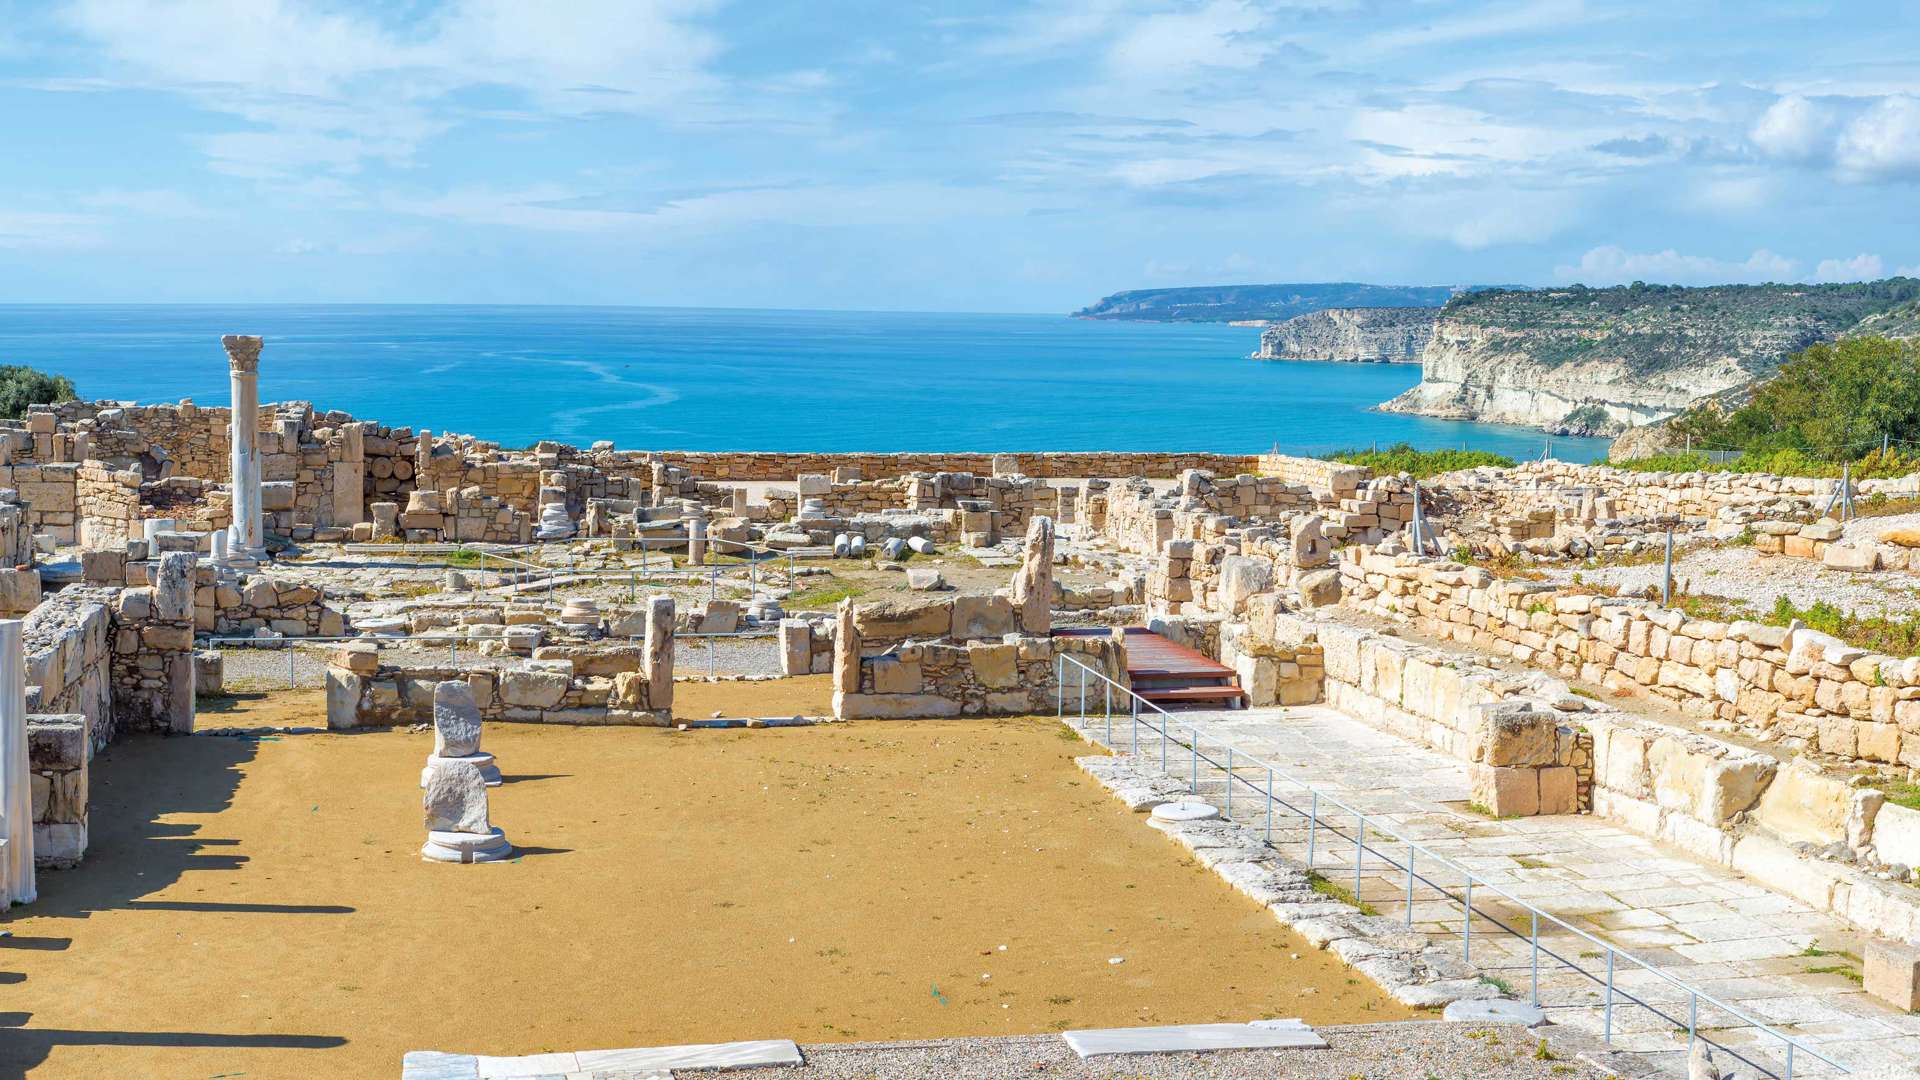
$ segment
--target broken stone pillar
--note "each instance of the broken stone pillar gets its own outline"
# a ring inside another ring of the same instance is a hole
[[[197,555],[191,552],[171,552],[161,555],[153,583],[153,616],[156,622],[173,623],[169,627],[150,626],[142,632],[143,644],[160,654],[165,685],[160,718],[167,731],[177,734],[190,734],[194,730],[196,701],[195,671],[192,634],[195,615],[195,570]]]
[[[364,495],[365,479],[364,425],[359,422],[349,422],[341,426],[341,457],[333,463],[331,499],[330,504],[332,526],[346,527],[366,520]]]
[[[836,612],[833,671],[835,694],[858,694],[860,687],[861,637],[856,625],[853,600],[847,599],[840,602]]]
[[[1018,613],[1020,629],[1026,635],[1043,636],[1051,634],[1051,615],[1053,596],[1054,523],[1050,517],[1040,515],[1034,517],[1029,524],[1022,563],[1013,580],[1011,599]]]
[[[694,514],[687,519],[688,535],[688,564],[694,566],[704,566],[706,562],[708,521],[702,512]]]
[[[449,759],[429,768],[423,780],[423,806],[428,838],[421,851],[422,858],[428,861],[459,863],[493,862],[507,858],[513,850],[500,828],[490,826],[486,784],[479,767],[468,761]]]
[[[230,421],[232,494],[233,517],[229,550],[230,559],[236,562],[255,563],[265,555],[262,521],[261,468],[258,443],[258,364],[263,342],[258,336],[226,335],[221,340],[229,361],[232,410]]]
[[[0,842],[0,903],[0,907],[31,902],[37,897],[34,863],[33,823],[34,819],[27,727],[23,622],[16,620],[0,620]]]
[[[1291,528],[1291,557],[1293,566],[1298,569],[1316,569],[1326,566],[1331,558],[1332,546],[1324,539],[1322,519],[1317,515],[1307,515],[1294,518]]]
[[[673,702],[674,638],[674,602],[672,596],[649,596],[646,607],[644,673],[648,684],[649,706],[655,710],[670,710]]]
[[[502,778],[493,755],[481,749],[482,719],[470,683],[465,680],[446,680],[435,684],[433,700],[433,717],[435,732],[435,745],[423,770],[421,783],[424,788],[436,767],[450,761],[466,762],[478,768],[486,786],[500,786]]]

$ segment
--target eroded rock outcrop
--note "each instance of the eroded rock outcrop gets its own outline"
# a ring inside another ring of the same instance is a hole
[[[1267,328],[1261,335],[1260,350],[1251,358],[1273,360],[1324,360],[1354,362],[1419,363],[1441,309],[1426,307],[1362,307],[1329,309],[1302,315]]]

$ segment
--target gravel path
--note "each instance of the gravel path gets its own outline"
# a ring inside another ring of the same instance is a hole
[[[1845,609],[1860,612],[1909,613],[1915,605],[1920,576],[1898,571],[1861,574],[1830,570],[1810,560],[1760,554],[1747,547],[1694,547],[1675,554],[1676,588],[1684,581],[1686,591],[1748,601],[1755,616],[1772,610],[1777,598],[1783,595],[1800,608],[1821,599]],[[1566,585],[1577,572],[1583,583],[1619,586],[1623,593],[1637,593],[1651,586],[1657,590],[1663,576],[1661,563],[1596,569],[1561,567],[1546,570],[1546,580]]]
[[[1060,1037],[1051,1035],[937,1040],[921,1042],[838,1044],[803,1047],[805,1066],[749,1069],[727,1072],[675,1070],[675,1078],[725,1076],[732,1080],[871,1080],[937,1080],[1031,1076],[1117,1080],[1184,1080],[1198,1077],[1213,1080],[1420,1080],[1425,1077],[1466,1078],[1477,1080],[1574,1080],[1601,1075],[1564,1052],[1557,1061],[1534,1057],[1542,1034],[1521,1028],[1435,1022],[1315,1028],[1331,1044],[1324,1050],[1246,1051],[1136,1055],[1080,1060]]]

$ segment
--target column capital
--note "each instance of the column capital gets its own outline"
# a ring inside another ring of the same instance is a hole
[[[234,373],[257,373],[263,339],[257,336],[235,335],[226,335],[220,340],[229,360],[230,370]]]

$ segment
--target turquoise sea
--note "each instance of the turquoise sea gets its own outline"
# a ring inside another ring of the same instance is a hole
[[[1552,438],[1531,429],[1431,420],[1369,411],[1418,380],[1418,366],[1250,361],[1259,330],[1218,325],[1093,322],[1063,316],[587,307],[312,305],[0,305],[0,361],[67,374],[83,397],[225,405],[228,389],[221,333],[263,334],[262,399],[302,399],[395,425],[470,433],[518,447],[546,437],[580,443],[603,439],[637,449],[880,451],[1104,450],[1322,451],[1406,441],[1420,447],[1465,446],[1536,458],[1550,441],[1555,457],[1584,462],[1603,455],[1605,440]]]

